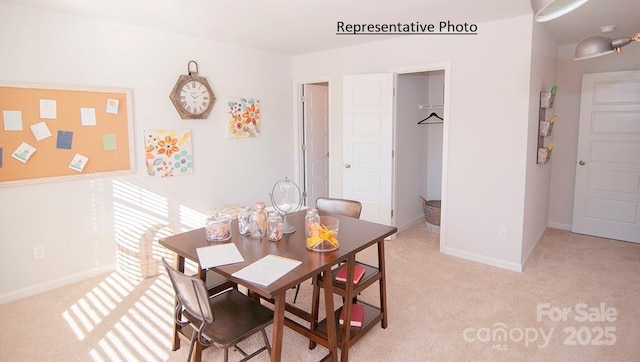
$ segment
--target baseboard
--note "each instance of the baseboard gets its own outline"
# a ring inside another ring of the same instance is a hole
[[[408,229],[419,223],[424,222],[424,218],[423,216],[419,216],[414,219],[402,225],[397,226],[398,230],[398,232],[400,232]]]
[[[521,264],[514,263],[481,255],[446,247],[441,246],[439,251],[444,254],[454,256],[492,266],[498,267],[500,268],[517,272],[522,272],[523,268]]]
[[[102,274],[115,271],[117,266],[114,264],[112,265],[108,265],[98,268],[68,276],[29,287],[0,295],[0,304],[3,304],[41,293],[51,290],[73,283],[87,279]]]
[[[553,228],[555,228],[570,231],[572,230],[572,225],[570,224],[566,224],[553,222],[549,221],[548,223],[548,227]]]

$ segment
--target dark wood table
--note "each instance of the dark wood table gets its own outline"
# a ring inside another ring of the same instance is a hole
[[[384,270],[384,239],[397,232],[397,228],[347,217],[340,216],[339,248],[331,252],[315,252],[307,249],[304,228],[304,212],[299,212],[293,216],[289,216],[289,221],[296,229],[296,233],[284,235],[282,241],[272,242],[266,237],[256,239],[238,234],[237,219],[232,222],[233,234],[232,239],[245,260],[245,262],[212,268],[218,273],[238,284],[246,287],[253,293],[274,303],[274,314],[271,361],[281,361],[284,325],[327,347],[329,351],[328,357],[337,362],[337,347],[336,314],[327,312],[326,331],[319,332],[314,328],[305,327],[285,316],[285,310],[310,322],[312,314],[285,302],[286,291],[315,276],[322,275],[322,285],[325,290],[325,311],[334,311],[332,267],[342,262],[346,262],[349,269],[347,280],[351,280],[357,253],[375,244],[378,246],[381,275],[380,287],[382,291],[385,285]],[[281,256],[303,262],[297,267],[267,287],[231,276],[231,274],[270,254]],[[184,271],[185,258],[198,262],[196,248],[212,245],[206,240],[204,228],[201,228],[160,239],[159,243],[177,254],[176,269]],[[343,327],[341,335],[343,340],[341,345],[343,361],[348,357],[344,348],[348,348],[349,329],[348,324]],[[353,296],[353,285],[347,282],[345,300],[351,300]],[[174,326],[174,350],[179,348],[178,326]],[[381,306],[383,324],[386,328],[386,306]],[[198,275],[205,281],[206,271],[198,267]],[[197,356],[201,355],[201,347],[198,343],[195,352]],[[350,318],[350,303],[347,303],[346,317]]]

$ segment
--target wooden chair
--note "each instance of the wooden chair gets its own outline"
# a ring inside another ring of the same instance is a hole
[[[351,217],[359,219],[362,211],[362,204],[354,200],[329,198],[318,198],[316,202],[316,207],[320,215],[339,215]],[[320,275],[313,277],[312,281],[313,289],[311,319],[311,330],[317,327],[319,308],[320,290],[322,286]],[[365,284],[369,285],[381,278],[380,269],[363,263],[355,262],[365,268],[365,274],[359,287],[364,288]],[[344,284],[339,284],[334,281],[334,293],[343,296],[344,303]],[[385,292],[381,286],[380,295],[381,310],[386,313],[383,301],[385,298]],[[310,341],[309,348],[312,349],[316,347],[316,342]],[[345,348],[359,339],[359,336],[355,339],[352,339]],[[334,279],[339,267],[332,272]],[[383,320],[383,328],[386,328],[386,319]],[[356,303],[357,299],[355,296],[351,303]]]
[[[359,219],[361,214],[362,208],[362,204],[358,201],[345,199],[331,198],[318,198],[316,201],[316,210],[317,208],[320,215],[337,215],[346,216]]]
[[[266,350],[270,353],[271,349],[265,330],[267,326],[273,322],[273,311],[241,293],[236,289],[231,288],[210,297],[205,282],[197,277],[186,275],[176,270],[163,258],[163,263],[168,273],[176,294],[177,306],[175,313],[175,323],[182,328],[190,325],[193,329],[188,358],[190,362],[195,343],[200,343],[204,348],[215,345],[224,350],[224,362],[228,361],[228,348],[235,347],[244,357],[243,362]],[[237,344],[258,332],[261,331],[265,345],[251,354],[244,352]]]

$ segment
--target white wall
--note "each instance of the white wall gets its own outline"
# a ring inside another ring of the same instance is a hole
[[[340,165],[342,156],[342,139],[340,134],[342,115],[342,77],[347,74],[391,72],[405,68],[436,63],[450,62],[451,68],[449,127],[447,190],[446,199],[446,220],[441,221],[446,229],[441,231],[441,250],[447,253],[515,270],[521,269],[521,255],[523,220],[525,176],[528,148],[530,104],[531,15],[478,24],[478,36],[409,36],[357,46],[293,57],[293,79],[299,79],[326,76],[331,80],[331,118],[333,125],[331,153],[335,158],[333,162]],[[338,197],[341,193],[342,168],[332,168],[331,188]],[[508,240],[500,240],[497,233],[502,225],[509,230]]]
[[[141,229],[135,231],[141,233],[150,225],[161,222],[175,231],[198,226],[200,213],[224,204],[251,204],[257,199],[267,199],[273,183],[286,175],[293,175],[291,60],[288,56],[162,33],[129,26],[0,4],[0,80],[132,89],[137,173],[123,178],[103,178],[0,188],[0,303],[114,268],[115,260],[115,229],[130,221],[137,221]],[[158,128],[192,129],[193,133],[194,174],[165,179],[150,179],[144,173],[143,131]],[[180,120],[168,97],[178,76],[186,73],[188,60],[198,61],[200,74],[207,77],[218,99],[208,120]],[[226,139],[225,97],[255,97],[261,101],[262,138],[240,140]],[[33,246],[44,244],[46,258],[33,260]],[[126,197],[115,195],[118,190],[128,193]]]
[[[549,92],[556,81],[556,65],[557,43],[550,37],[541,24],[533,22],[532,59],[530,84],[529,115],[527,146],[526,173],[527,177],[526,183],[522,254],[523,265],[546,229],[548,221],[549,199],[551,164],[537,164],[538,128],[539,116],[540,92],[544,91]],[[549,109],[545,112],[547,121],[553,114],[554,109]],[[546,139],[544,144],[548,146],[550,139]],[[555,153],[551,159],[555,158]]]
[[[582,83],[582,75],[588,73],[609,72],[631,70],[640,70],[640,43],[631,43],[622,49],[622,54],[614,54],[586,60],[573,61],[575,44],[559,47],[557,64],[559,89],[555,101],[554,108],[559,119],[554,126],[553,135],[555,146],[551,160],[551,186],[549,213],[549,225],[555,227],[571,230],[573,214],[575,174],[580,106],[580,95]],[[631,35],[629,34],[618,34],[614,36]]]

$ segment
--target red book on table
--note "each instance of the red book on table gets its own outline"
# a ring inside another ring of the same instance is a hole
[[[356,284],[360,281],[363,276],[365,272],[365,267],[359,264],[356,264],[354,268],[354,272],[353,283]],[[344,264],[338,272],[335,278],[336,280],[337,281],[342,282],[346,282],[348,267],[347,269],[347,264]]]
[[[363,322],[364,316],[364,306],[360,304],[352,304],[351,313],[351,317],[350,326],[355,327],[361,327]],[[339,324],[343,326],[345,318],[344,317],[346,309],[343,305],[339,319]]]

